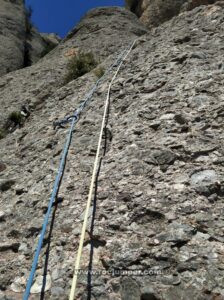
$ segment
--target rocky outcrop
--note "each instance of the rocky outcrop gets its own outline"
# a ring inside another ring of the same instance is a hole
[[[79,276],[77,299],[143,300],[148,299],[160,300],[189,299],[202,300],[223,299],[224,257],[223,253],[224,143],[223,129],[224,91],[223,39],[224,35],[224,9],[221,5],[199,6],[193,10],[185,12],[142,36],[145,30],[134,15],[124,9],[112,8],[94,10],[74,29],[60,45],[33,66],[8,74],[0,79],[0,103],[2,118],[12,110],[19,109],[25,100],[30,106],[30,115],[24,124],[0,141],[1,154],[0,163],[0,221],[1,227],[0,256],[0,296],[4,299],[21,299],[29,272],[43,218],[53,184],[68,127],[53,129],[52,122],[72,113],[97,79],[93,71],[63,86],[68,59],[80,50],[90,50],[101,59],[101,66],[106,68],[133,39],[139,37],[135,47],[126,60],[112,88],[107,126],[104,132],[104,151],[95,192],[95,198],[91,207],[82,258],[81,269],[98,271],[87,276],[87,272]],[[66,164],[66,168],[49,234],[45,239],[32,291],[32,299],[39,299],[43,280],[45,284],[45,299],[60,300],[68,298],[83,217],[97,144],[110,75],[102,83],[78,122]],[[136,276],[135,270],[140,271],[140,276]]]
[[[31,65],[35,63],[48,52],[54,48],[59,43],[59,39],[45,36],[41,35],[33,26],[30,19],[30,14],[27,8],[25,10],[24,0],[16,0],[12,1],[6,0],[0,0],[0,70],[0,76],[8,73]]]
[[[177,15],[182,11],[186,10],[190,10],[198,6],[202,5],[213,4],[216,0],[139,0],[141,1],[135,0],[126,0],[127,6],[132,11],[136,14],[145,25],[150,28],[157,26]]]
[[[24,67],[25,40],[26,42],[26,17],[24,7],[23,0],[10,1],[6,0],[0,0],[0,62],[0,76],[9,72]]]
[[[44,56],[47,54],[57,46],[61,40],[56,34],[41,34],[34,28],[36,27],[31,27],[30,33],[28,38],[27,39],[26,43],[27,51],[27,57],[29,65],[32,65],[38,61]]]
[[[189,10],[191,10],[201,5],[206,5],[213,4],[219,0],[189,0],[183,5],[182,10],[182,11]],[[221,0],[220,2],[222,2]]]
[[[150,28],[157,26],[170,19],[179,13],[182,6],[187,0],[146,0],[136,1],[132,0],[134,1],[127,1],[127,5],[131,10],[131,11],[135,13],[145,25]]]
[[[30,68],[26,68],[17,72],[3,76],[0,80],[1,105],[0,118],[0,128],[2,127],[11,112],[20,110],[22,105],[28,105],[33,109],[37,107],[42,106],[57,88],[62,86],[64,78],[67,72],[66,66],[70,58],[79,51],[89,52],[91,44],[91,51],[95,56],[97,60],[102,61],[110,55],[114,56],[116,52],[121,50],[128,42],[141,35],[147,32],[143,25],[138,20],[136,16],[122,8],[102,9],[90,11],[80,24],[73,30],[72,30],[61,44],[36,64]]]

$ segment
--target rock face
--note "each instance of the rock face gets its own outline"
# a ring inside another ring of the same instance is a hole
[[[137,37],[147,32],[143,25],[138,20],[136,16],[122,8],[101,9],[90,11],[80,24],[72,31],[68,35],[60,45],[41,60],[36,65],[31,68],[26,68],[14,73],[13,75],[9,74],[0,79],[1,102],[2,108],[0,112],[0,129],[11,112],[20,110],[22,105],[28,105],[32,108],[36,108],[43,105],[46,100],[52,95],[56,88],[63,85],[64,77],[67,71],[66,66],[70,58],[78,51],[88,52],[91,44],[91,50],[98,60],[102,61],[110,55],[116,53],[119,49],[122,50],[127,43]]]
[[[132,11],[136,14],[145,25],[150,28],[157,26],[177,15],[182,11],[189,10],[201,5],[213,4],[216,0],[139,0],[141,1],[135,0],[126,0],[127,6]]]
[[[52,50],[58,45],[61,39],[56,35],[54,34],[41,34],[33,27],[32,27],[29,34],[26,42],[27,54],[27,59],[28,65],[32,65],[35,63]]]
[[[185,10],[190,10],[195,8],[201,5],[206,5],[213,4],[219,0],[188,0],[183,6],[182,10],[184,11]],[[221,0],[220,2],[222,2]]]
[[[37,62],[45,53],[46,55],[46,50],[49,50],[59,44],[59,40],[45,37],[41,35],[36,30],[31,23],[29,15],[28,10],[26,10],[24,4],[24,0],[0,0],[0,72],[0,76],[1,76],[15,70],[17,70],[30,65]]]
[[[10,112],[26,104],[30,106],[30,114],[24,124],[0,141],[1,154],[0,169],[1,188],[0,207],[1,238],[0,243],[0,286],[2,299],[21,299],[30,269],[44,214],[46,210],[68,128],[53,128],[52,122],[72,113],[98,78],[93,71],[65,85],[63,79],[66,74],[66,65],[70,57],[80,50],[91,50],[101,61],[101,67],[107,68],[127,45],[137,37],[136,46],[126,60],[112,88],[108,121],[104,136],[104,153],[97,182],[96,193],[88,220],[89,232],[86,236],[80,268],[85,271],[78,279],[77,299],[143,300],[148,299],[158,300],[189,299],[201,300],[224,299],[224,249],[223,245],[224,151],[223,119],[224,101],[224,66],[223,62],[224,12],[222,5],[214,4],[187,11],[149,32],[144,29],[135,15],[121,8],[104,8],[91,11],[60,45],[31,67],[8,74],[0,78],[0,94],[1,120],[7,117]],[[78,122],[66,164],[66,168],[54,212],[51,229],[45,239],[32,291],[36,293],[45,290],[45,299],[60,300],[68,298],[83,217],[98,139],[110,74],[101,85]],[[40,294],[32,294],[32,299],[40,299]],[[88,269],[98,272],[87,275]],[[41,289],[41,281],[45,281],[45,286]]]
[[[186,1],[187,0],[142,0],[138,5],[135,10],[137,15],[139,16],[141,21],[150,28],[152,27],[157,26],[170,19],[179,13],[182,6]]]
[[[26,20],[24,7],[23,0],[10,1],[6,0],[0,0],[0,67],[0,76],[9,72],[23,67],[24,65],[25,39],[26,41]]]

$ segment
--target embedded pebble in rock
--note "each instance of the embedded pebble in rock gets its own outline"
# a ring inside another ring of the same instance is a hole
[[[180,124],[182,125],[187,123],[187,119],[181,114],[176,114],[174,117],[175,121]]]
[[[133,279],[128,277],[124,277],[121,281],[121,299],[123,300],[127,299],[131,300],[135,300],[140,299],[141,293],[140,294],[140,289],[137,283]]]
[[[11,285],[11,289],[13,292],[20,293],[24,292],[24,288],[26,283],[26,278],[24,277],[17,277]]]
[[[90,207],[88,214],[88,219],[92,216],[93,212],[93,207]],[[83,221],[85,216],[86,211],[84,211],[79,217],[80,221]]]
[[[59,287],[55,286],[57,287],[53,287],[51,290],[51,292],[52,296],[56,298],[56,297],[60,297],[59,298],[64,296],[65,292],[63,288]]]
[[[28,249],[27,244],[23,243],[22,242],[18,250],[19,251],[23,253],[27,253]]]
[[[160,120],[171,120],[176,116],[174,114],[170,113],[169,114],[165,114],[160,117]]]
[[[51,286],[51,276],[49,275],[45,276],[47,277],[39,276],[35,279],[34,283],[31,288],[31,294],[37,294],[41,293],[43,284],[43,282],[45,282],[45,286],[44,291],[46,291],[50,290]]]
[[[167,232],[158,235],[157,238],[159,240],[163,242],[170,242],[177,243],[189,241],[191,240],[193,233],[194,235],[195,230],[194,228],[187,225],[178,224],[174,222],[170,225],[169,225],[167,229],[168,229]]]
[[[5,220],[6,215],[5,212],[1,211],[0,212],[0,222],[6,221]]]
[[[6,169],[6,165],[2,162],[0,162],[0,172],[2,172]]]
[[[176,157],[175,153],[172,152],[168,150],[159,150],[153,153],[154,160],[155,159],[158,163],[160,165],[167,165],[171,164],[175,161]]]
[[[210,194],[218,190],[219,190],[219,185],[218,178],[219,180],[217,173],[213,170],[203,170],[205,171],[201,171],[194,173],[191,177],[191,178],[190,182],[193,188],[197,191],[204,194]]]

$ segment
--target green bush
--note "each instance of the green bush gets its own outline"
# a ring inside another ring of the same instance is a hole
[[[8,120],[12,122],[16,125],[21,125],[23,123],[23,119],[24,119],[21,113],[17,111],[15,111],[11,113],[10,114],[8,118]]]
[[[0,127],[0,139],[3,139],[8,133],[12,132],[17,128],[22,126],[23,124],[24,126],[25,118],[21,113],[20,111],[14,111],[10,113],[5,123],[1,129]]]
[[[98,64],[98,63],[95,59],[93,54],[91,53],[81,53],[71,58],[67,65],[67,73],[65,77],[64,84],[66,84],[71,81],[89,72],[95,68]]]
[[[101,78],[104,74],[105,73],[105,69],[103,67],[99,67],[94,70],[94,74],[95,74],[97,78]]]

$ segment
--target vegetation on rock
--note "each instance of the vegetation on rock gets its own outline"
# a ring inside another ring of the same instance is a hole
[[[8,120],[12,122],[16,125],[21,125],[23,123],[23,119],[24,119],[21,113],[22,112],[16,111],[12,111],[14,112],[10,113]]]
[[[95,68],[98,64],[97,60],[95,59],[93,54],[91,53],[80,53],[77,55],[72,57],[68,63],[67,66],[67,73],[65,77],[64,83],[66,84],[75,79],[89,72]]]
[[[24,124],[25,120],[25,118],[21,113],[20,111],[14,111],[10,113],[5,123],[1,129],[0,127],[0,139],[3,139],[8,133],[13,132],[16,128],[20,127]]]
[[[105,69],[103,67],[99,67],[94,70],[94,74],[95,74],[97,78],[101,78],[104,74],[105,73]]]

